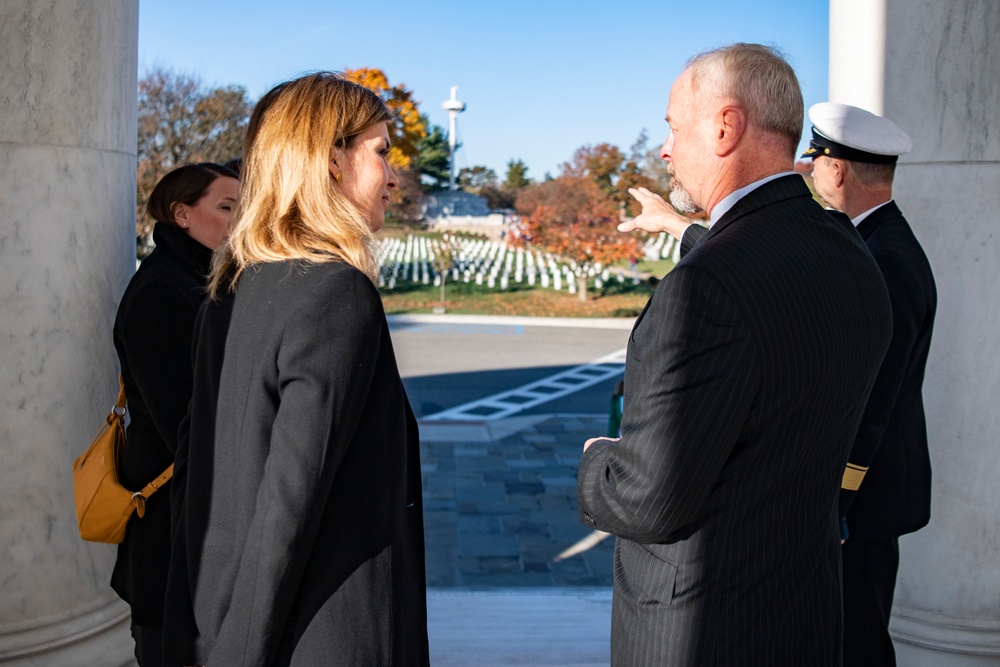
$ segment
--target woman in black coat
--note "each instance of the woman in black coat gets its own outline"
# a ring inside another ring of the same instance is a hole
[[[119,480],[126,489],[137,491],[157,477],[174,461],[178,426],[187,411],[192,388],[191,345],[195,318],[203,298],[213,250],[223,243],[237,201],[239,184],[235,173],[217,164],[205,163],[182,166],[163,177],[151,193],[146,209],[155,221],[153,236],[156,247],[135,272],[120,303],[112,335],[124,382],[130,419],[126,432],[126,445],[119,463]],[[161,637],[164,597],[170,553],[170,514],[169,491],[162,490],[149,497],[143,518],[132,517],[118,555],[110,585],[131,607],[137,661],[144,667],[161,664]]]
[[[190,430],[178,455],[177,481],[184,490],[167,598],[169,664],[228,665],[427,665],[428,657],[418,432],[397,368],[381,301],[373,281],[376,275],[375,238],[397,180],[388,163],[390,112],[375,94],[334,74],[319,73],[288,82],[274,94],[243,159],[241,207],[229,243],[219,252],[211,283],[211,296],[199,316]]]

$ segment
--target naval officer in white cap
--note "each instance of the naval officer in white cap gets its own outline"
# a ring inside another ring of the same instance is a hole
[[[898,537],[920,529],[929,522],[931,475],[921,390],[936,308],[936,286],[927,257],[891,195],[897,157],[910,151],[912,144],[908,135],[891,121],[856,107],[829,102],[813,105],[808,112],[813,126],[810,148],[801,156],[814,160],[813,179],[817,193],[832,208],[850,218],[876,260],[888,288],[893,312],[893,333],[889,347],[872,390],[844,474],[839,509],[845,525],[845,541],[842,548],[844,604],[844,665],[855,667],[896,665],[888,626],[899,559]]]

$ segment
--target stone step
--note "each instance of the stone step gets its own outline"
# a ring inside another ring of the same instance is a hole
[[[436,667],[575,667],[608,666],[610,661],[610,632],[611,590],[607,588],[546,588],[542,589],[506,589],[483,591],[452,589],[429,589],[428,594],[428,626],[431,662]]]

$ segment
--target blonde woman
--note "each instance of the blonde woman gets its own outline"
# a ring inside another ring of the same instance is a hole
[[[396,178],[388,162],[390,112],[375,94],[332,73],[318,73],[287,82],[271,93],[243,160],[243,189],[234,230],[214,262],[209,301],[200,316],[195,347],[195,387],[188,434],[178,455],[183,493],[167,600],[167,655],[169,664],[248,665],[424,665],[428,664],[421,492],[417,428],[398,371],[381,302],[373,281],[376,268],[374,232],[382,226]]]

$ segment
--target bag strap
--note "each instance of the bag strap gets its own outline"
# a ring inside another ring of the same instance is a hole
[[[126,400],[124,384],[123,377],[121,373],[119,375],[119,393],[116,402],[115,409],[124,411],[126,404]]]
[[[109,414],[106,421],[110,425],[118,421],[123,423],[126,410],[126,399],[123,378],[121,374],[119,374],[119,393],[115,404],[112,410]]]
[[[174,464],[170,464],[166,470],[148,484],[140,491],[132,494],[132,500],[137,514],[141,519],[144,515],[145,507],[145,501],[151,496],[168,481],[172,478],[174,470]]]
[[[172,462],[165,471],[145,486],[141,491],[133,493],[132,498],[134,504],[137,512],[140,518],[144,515],[145,500],[152,496],[156,491],[172,478],[174,470],[174,465]],[[126,400],[123,377],[120,372],[119,377],[119,392],[114,409],[108,419],[110,424],[115,418],[121,419],[125,416]]]
[[[148,484],[139,492],[143,497],[147,499],[168,481],[172,478],[174,470],[174,464],[171,464],[163,473]]]

